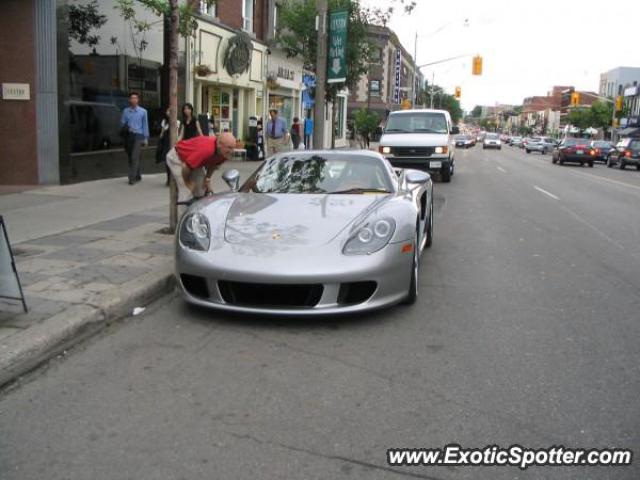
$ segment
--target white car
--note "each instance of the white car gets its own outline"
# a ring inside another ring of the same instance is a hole
[[[453,125],[448,111],[427,109],[414,109],[390,112],[379,146],[379,152],[387,158],[393,166],[404,168],[411,168],[425,170],[431,173],[438,174],[443,182],[449,182],[454,172],[454,160],[455,144],[454,135],[459,133],[459,128]]]
[[[502,143],[497,133],[487,133],[484,139],[483,144],[483,149],[492,148],[501,149],[501,143]]]

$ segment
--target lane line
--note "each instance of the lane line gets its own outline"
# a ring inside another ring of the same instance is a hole
[[[499,166],[495,167],[498,168],[496,169],[503,173],[507,173],[507,171],[503,168]]]
[[[596,180],[601,180],[610,183],[630,188],[640,190],[640,186],[635,185],[605,177],[591,174],[583,172],[580,172],[569,170],[570,173],[583,176],[592,178]]]
[[[534,189],[556,200],[560,200],[561,199],[557,196],[547,191],[536,185],[534,185]]]

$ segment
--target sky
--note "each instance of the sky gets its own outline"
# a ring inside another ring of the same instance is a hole
[[[640,21],[640,0],[613,0],[606,2],[583,2],[563,0],[538,0],[534,2],[493,0],[461,0],[445,1],[417,0],[415,9],[409,16],[397,10],[388,26],[395,31],[405,48],[413,54],[416,31],[418,35],[417,63],[423,64],[458,55],[470,55],[462,59],[431,67],[420,69],[430,83],[432,78],[449,93],[453,93],[455,86],[460,86],[462,91],[461,105],[467,112],[476,105],[521,104],[524,98],[536,95],[546,95],[554,85],[573,85],[579,90],[598,91],[600,74],[618,66],[640,67],[640,46],[637,26]],[[483,76],[471,76],[471,55],[480,54],[483,58]],[[364,6],[384,6],[390,4],[389,0],[361,0]]]

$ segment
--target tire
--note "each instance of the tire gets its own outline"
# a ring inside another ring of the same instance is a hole
[[[557,163],[557,159],[556,158],[552,156],[552,164],[556,164]]]
[[[447,162],[441,169],[441,178],[442,182],[447,183],[449,183],[451,179],[451,167]]]
[[[561,166],[564,165],[564,160],[561,156],[560,158],[559,156],[558,161]]]
[[[526,153],[529,154],[532,152],[528,149],[526,149]]]
[[[637,164],[636,167],[637,170],[640,171],[640,164]]]
[[[416,232],[414,241],[413,258],[410,276],[410,284],[407,296],[403,301],[402,304],[407,305],[411,305],[415,303],[417,299],[418,295],[418,283],[419,261],[418,231],[416,228]]]
[[[619,169],[622,170],[624,170],[626,167],[625,161],[621,160],[619,165]]]
[[[593,160],[588,162],[588,166],[589,168],[593,168],[594,166],[594,162]]]
[[[584,162],[580,162],[580,166],[583,167],[585,166],[585,163]]]
[[[432,197],[430,209],[427,226],[426,233],[426,238],[425,247],[429,249],[432,245],[433,241],[433,214],[434,216],[433,207],[433,197]]]

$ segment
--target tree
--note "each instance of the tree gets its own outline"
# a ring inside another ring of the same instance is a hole
[[[354,127],[355,131],[359,136],[360,146],[364,148],[368,147],[368,140],[379,125],[380,119],[379,115],[377,113],[368,111],[365,109],[358,109],[354,114]]]
[[[570,111],[567,116],[567,122],[571,125],[580,129],[580,130],[584,130],[592,125],[593,118],[592,113],[590,108],[575,108]]]
[[[602,129],[604,132],[608,131],[611,126],[613,115],[613,104],[608,102],[597,101],[592,104],[591,108],[592,126],[596,128]]]
[[[436,85],[432,85],[421,92],[419,96],[419,102],[429,106],[432,104],[431,99],[433,96],[433,107],[446,110],[451,114],[452,122],[456,125],[463,116],[463,112],[457,99],[452,95],[447,94],[442,87]]]
[[[478,105],[476,105],[471,112],[471,116],[475,118],[477,118],[481,117],[482,111],[482,106]]]
[[[68,8],[69,30],[69,37],[75,40],[80,44],[85,44],[92,48],[96,46],[100,40],[100,36],[91,31],[97,30],[107,22],[107,17],[99,12],[97,0],[91,0],[85,5],[81,5],[69,4]]]
[[[180,0],[135,0],[139,3],[159,16],[165,16],[169,18],[169,83],[169,102],[170,114],[169,125],[176,125],[178,109],[177,99],[178,81],[178,65],[179,39],[181,35],[185,37],[193,35],[197,28],[197,23],[193,17],[200,4],[200,0],[187,0],[181,4]],[[169,231],[174,232],[177,224],[177,194],[175,182],[171,180],[170,199]],[[177,140],[177,133],[175,128],[170,128],[170,145],[173,146]],[[133,0],[117,0],[126,7],[133,7]],[[215,4],[217,0],[202,0],[208,6]],[[135,17],[135,8],[132,13]]]

